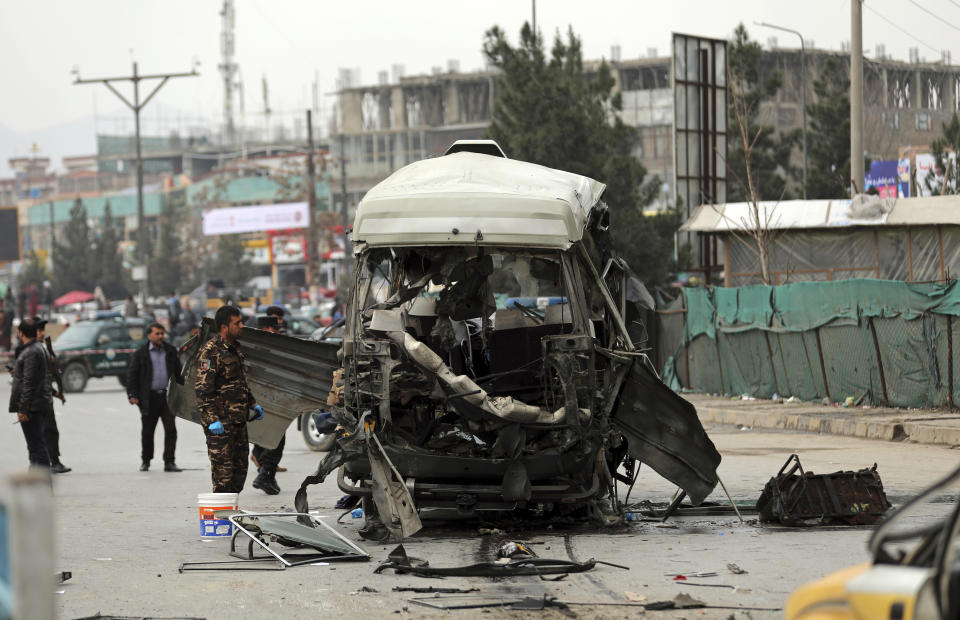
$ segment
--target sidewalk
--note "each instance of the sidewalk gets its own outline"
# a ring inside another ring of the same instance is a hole
[[[960,413],[951,411],[868,407],[845,408],[808,402],[780,403],[770,400],[745,400],[698,393],[680,393],[683,397],[694,405],[702,422],[706,424],[723,424],[774,430],[788,430],[839,435],[890,441],[909,441],[918,443],[960,446]]]

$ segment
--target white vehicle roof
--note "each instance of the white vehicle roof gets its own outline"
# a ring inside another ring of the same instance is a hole
[[[358,206],[352,236],[358,252],[367,247],[425,245],[461,245],[516,246],[565,249],[580,240],[591,209],[598,203],[606,185],[587,177],[526,162],[468,152],[457,153],[417,162],[400,169],[370,190]]]

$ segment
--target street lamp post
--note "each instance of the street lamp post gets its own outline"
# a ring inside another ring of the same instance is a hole
[[[807,150],[807,129],[806,106],[806,82],[805,59],[805,47],[803,37],[799,31],[763,22],[754,22],[758,25],[791,33],[799,37],[801,46],[800,50],[801,66],[801,91],[802,119],[802,141],[803,163],[802,176],[803,194],[803,198],[807,199],[807,171],[808,167]]]

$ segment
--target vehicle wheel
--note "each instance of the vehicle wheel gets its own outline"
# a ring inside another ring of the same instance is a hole
[[[319,433],[311,413],[301,415],[301,429],[304,440],[308,448],[313,451],[327,452],[331,449],[335,440],[335,435],[332,433]]]
[[[88,373],[85,367],[80,363],[74,363],[67,366],[63,371],[62,376],[64,391],[69,393],[74,392],[82,392],[85,388],[88,378]]]

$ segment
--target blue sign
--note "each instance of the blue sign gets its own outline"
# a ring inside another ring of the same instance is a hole
[[[865,174],[864,190],[868,192],[871,188],[876,189],[881,198],[895,198],[899,197],[898,188],[899,180],[897,160],[876,160],[871,163],[870,170]]]

